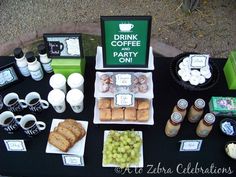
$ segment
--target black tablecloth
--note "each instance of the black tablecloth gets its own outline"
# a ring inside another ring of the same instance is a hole
[[[155,123],[153,126],[143,125],[93,125],[94,95],[94,84],[95,76],[94,57],[86,57],[85,89],[84,112],[77,114],[73,113],[67,103],[67,111],[62,114],[56,113],[51,106],[48,110],[43,111],[36,119],[46,122],[47,126],[46,130],[39,135],[31,139],[26,137],[23,133],[19,131],[13,135],[8,135],[1,128],[0,133],[1,146],[0,147],[0,174],[4,175],[19,176],[58,176],[132,176],[136,175],[143,176],[173,176],[182,175],[201,176],[228,176],[226,170],[229,174],[231,169],[231,176],[235,176],[236,172],[236,161],[227,157],[224,151],[224,147],[227,141],[234,140],[236,138],[227,137],[222,134],[219,128],[219,121],[223,118],[217,118],[213,130],[207,138],[203,139],[202,147],[200,152],[179,152],[179,140],[192,139],[201,139],[195,134],[196,124],[191,124],[185,119],[178,135],[173,138],[168,138],[164,133],[164,128],[167,120],[170,116],[172,110],[178,99],[183,98],[188,99],[190,106],[198,97],[202,98],[208,103],[211,96],[236,96],[236,91],[228,91],[222,68],[227,60],[223,59],[214,59],[220,70],[220,78],[218,83],[210,90],[199,92],[193,92],[181,89],[181,87],[174,83],[169,72],[169,67],[171,58],[165,58],[155,57],[155,71],[153,71],[154,95],[154,119]],[[63,166],[61,155],[45,153],[46,145],[50,127],[53,118],[57,118],[62,119],[71,117],[80,120],[85,120],[89,121],[84,157],[85,161],[85,167],[73,167]],[[112,168],[102,168],[102,155],[104,130],[109,129],[124,130],[131,129],[143,131],[144,168],[140,169],[119,172]],[[42,98],[46,99],[48,94],[51,89],[48,83],[51,74],[45,74],[44,80],[38,82],[34,81],[28,77],[16,85],[12,86],[1,92],[2,97],[11,92],[15,92],[19,94],[20,98],[24,98],[26,94],[32,91],[40,92]],[[26,139],[27,152],[7,152],[2,139]],[[13,58],[7,57],[0,57],[0,63],[1,67],[5,63],[13,61]],[[30,113],[27,110],[21,114]],[[205,111],[208,112],[208,105]],[[204,175],[202,170],[206,171]],[[207,170],[211,172],[208,175]],[[223,175],[220,171],[224,171]],[[220,174],[217,174],[217,169]]]

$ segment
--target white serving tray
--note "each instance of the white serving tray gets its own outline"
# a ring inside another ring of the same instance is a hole
[[[103,53],[102,48],[101,46],[97,46],[96,61],[95,69],[98,70],[131,70],[129,69],[136,70],[154,70],[154,59],[153,50],[151,46],[150,45],[149,52],[149,58],[148,67],[146,68],[137,68],[139,67],[135,68],[104,68],[103,65]]]
[[[148,91],[145,93],[139,93],[141,92],[135,93],[135,98],[145,98],[150,99],[154,98],[153,87],[152,73],[150,72],[145,73],[141,72],[133,72],[133,73],[135,76],[144,75],[146,76],[148,80],[147,79]],[[100,87],[101,83],[100,80],[100,76],[104,74],[112,75],[114,73],[112,72],[96,72],[96,77],[94,87],[95,85],[95,89],[94,96],[96,98],[101,98],[110,97],[110,98],[114,97],[114,93],[109,92],[109,91],[104,93],[100,91]],[[121,73],[125,73],[127,72],[123,72]]]
[[[85,136],[80,140],[74,144],[74,146],[70,148],[67,152],[64,152],[58,149],[52,145],[48,142],[47,143],[46,149],[46,153],[63,154],[71,154],[79,156],[83,156],[84,154],[85,145],[87,132],[88,126],[88,122],[86,121],[78,121],[76,122],[81,123],[86,132]],[[64,121],[66,119],[53,119],[52,122],[50,130],[50,132],[54,130],[54,129],[59,123]]]
[[[154,125],[154,116],[153,101],[151,98],[150,103],[149,117],[148,121],[144,122],[134,121],[128,121],[124,120],[120,121],[102,121],[99,119],[99,115],[98,102],[96,98],[95,103],[94,112],[94,116],[93,123],[96,124],[129,124],[146,125]]]
[[[140,160],[138,164],[132,164],[131,163],[130,168],[142,168],[144,166],[143,153],[143,140],[142,131],[136,131],[134,132],[138,133],[142,140],[142,144],[140,148]],[[104,139],[103,148],[104,150],[104,145],[107,137],[110,131],[111,130],[105,130],[104,133]],[[105,165],[102,161],[102,167],[119,167],[118,165],[114,164],[107,164]]]

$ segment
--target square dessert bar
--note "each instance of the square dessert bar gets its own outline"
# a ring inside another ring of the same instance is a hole
[[[113,109],[112,110],[112,120],[123,120],[124,119],[123,110],[122,108],[115,108]]]
[[[99,112],[99,116],[101,121],[106,121],[111,120],[112,114],[111,113],[111,109],[100,109]]]
[[[147,99],[138,99],[137,109],[140,110],[145,109],[149,109],[150,107],[150,101]]]
[[[111,99],[107,98],[103,98],[99,100],[98,103],[98,108],[101,109],[107,108],[111,108]]]
[[[135,121],[137,116],[135,115],[137,115],[136,108],[126,108],[124,112],[125,112],[125,120],[130,121]]]
[[[145,110],[137,110],[137,120],[140,121],[147,121],[149,117],[149,110],[143,109]]]

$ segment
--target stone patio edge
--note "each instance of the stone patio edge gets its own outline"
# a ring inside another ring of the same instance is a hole
[[[19,36],[13,40],[8,41],[1,44],[0,45],[0,54],[1,56],[11,54],[15,47],[25,47],[29,45],[43,36],[44,33],[80,33],[94,35],[100,36],[101,35],[100,24],[98,23],[79,23],[67,22],[69,23],[64,23],[60,25],[53,25],[41,28],[34,31],[23,34]],[[157,53],[164,56],[169,57],[173,57],[181,53],[182,53],[182,51],[174,47],[158,41],[158,39],[153,37],[151,40],[150,44],[153,48],[154,53]]]

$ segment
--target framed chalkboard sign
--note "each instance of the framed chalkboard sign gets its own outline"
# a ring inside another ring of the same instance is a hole
[[[10,64],[0,67],[0,90],[5,89],[7,87],[17,83],[18,82],[22,80],[22,78],[19,72],[17,67],[16,67],[15,63],[10,63]]]
[[[103,51],[103,67],[106,68],[106,67],[113,68],[119,67],[126,68],[148,68],[149,47],[150,43],[151,21],[151,16],[101,16],[102,45]]]
[[[51,58],[82,58],[83,56],[82,38],[81,34],[77,33],[73,33],[72,35],[71,33],[65,34],[58,34],[54,33],[56,34],[44,34],[44,40],[47,51],[48,57]]]

